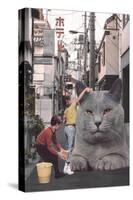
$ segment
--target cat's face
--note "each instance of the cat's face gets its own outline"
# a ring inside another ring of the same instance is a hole
[[[117,138],[118,139],[121,137],[119,133],[119,130],[123,122],[124,118],[124,114],[122,106],[107,95],[109,93],[106,91],[95,91],[87,95],[84,101],[81,105],[80,110],[82,117],[82,119],[78,119],[80,126],[81,129],[82,127],[82,132],[84,139],[91,143],[100,143],[109,141],[113,140]]]

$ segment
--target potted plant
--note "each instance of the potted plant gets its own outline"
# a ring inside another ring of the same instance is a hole
[[[37,137],[37,136],[44,127],[44,125],[42,119],[37,115],[30,115],[30,119],[27,127],[28,128],[28,132],[34,136]]]
[[[31,163],[32,163],[32,153],[29,153],[28,156],[28,162]]]
[[[31,146],[31,150],[30,150],[32,154],[34,154],[36,150],[34,142]]]

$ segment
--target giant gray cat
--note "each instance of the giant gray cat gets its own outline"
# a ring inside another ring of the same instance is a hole
[[[76,170],[87,170],[89,166],[93,169],[98,170],[112,170],[128,166],[128,153],[127,134],[125,130],[124,123],[124,111],[120,103],[121,91],[122,84],[119,78],[113,85],[110,91],[93,91],[85,95],[84,98],[79,107],[77,114],[76,131],[76,135],[74,149],[72,153],[71,164],[71,169],[75,171]]]

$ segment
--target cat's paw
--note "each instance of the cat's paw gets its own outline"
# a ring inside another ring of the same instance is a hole
[[[106,156],[100,160],[99,159],[95,166],[95,169],[98,170],[112,170],[121,168],[129,166],[128,165],[128,160],[123,158],[122,156],[116,155],[110,155]]]
[[[87,160],[84,158],[80,156],[74,155],[73,155],[71,159],[70,166],[73,172],[74,171],[78,171],[87,170],[88,168]]]

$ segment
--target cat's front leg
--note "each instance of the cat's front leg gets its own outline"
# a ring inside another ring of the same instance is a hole
[[[104,157],[101,159],[99,159],[96,163],[96,164],[94,168],[97,170],[112,170],[121,168],[129,166],[128,165],[128,159],[125,158],[120,155],[116,154],[111,154],[109,155],[108,155]]]
[[[73,172],[74,171],[78,171],[87,170],[88,168],[87,160],[83,157],[80,155],[72,155],[71,162],[70,161],[70,166]]]

